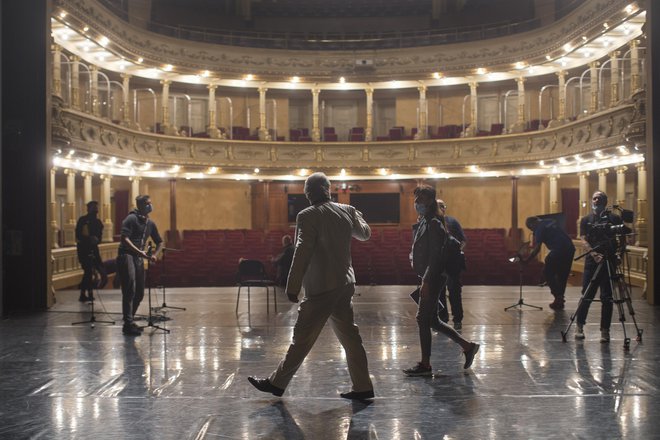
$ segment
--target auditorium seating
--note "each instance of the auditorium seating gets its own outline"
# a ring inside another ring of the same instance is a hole
[[[169,287],[224,286],[235,286],[239,258],[254,259],[264,262],[269,277],[275,277],[275,267],[269,260],[281,252],[281,236],[288,234],[294,237],[294,230],[270,231],[240,229],[236,230],[183,230],[181,252],[170,251],[166,255],[165,264],[157,264],[152,267],[149,281],[153,286],[164,285]],[[364,243],[353,239],[352,256],[357,283],[363,285],[412,285],[417,283],[417,278],[410,266],[409,257],[413,237],[411,228],[372,228],[372,238]],[[465,251],[468,269],[461,276],[464,285],[517,285],[519,281],[519,265],[508,260],[516,253],[506,247],[506,229],[465,229],[468,242]],[[538,284],[543,264],[535,261],[525,266],[524,284]]]

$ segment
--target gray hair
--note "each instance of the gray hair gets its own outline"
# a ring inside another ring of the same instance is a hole
[[[311,203],[315,203],[330,200],[330,182],[327,176],[321,172],[317,172],[312,174],[305,180],[304,191],[307,198]]]

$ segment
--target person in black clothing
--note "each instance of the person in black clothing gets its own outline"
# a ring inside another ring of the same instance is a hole
[[[282,238],[282,244],[283,248],[281,253],[272,259],[272,262],[276,264],[277,270],[276,281],[278,285],[283,287],[286,286],[287,279],[292,262],[295,249],[293,245],[291,235],[284,235]]]
[[[148,218],[153,209],[150,197],[146,195],[141,195],[135,198],[137,209],[130,212],[122,222],[121,235],[118,251],[117,264],[117,270],[120,276],[122,293],[123,333],[128,336],[136,336],[140,334],[142,329],[134,323],[134,316],[144,296],[145,281],[144,260],[148,259],[154,264],[163,246],[163,241],[154,222]],[[152,253],[144,251],[146,243],[149,238],[156,244],[156,251]]]
[[[543,219],[533,216],[526,219],[526,225],[533,233],[533,247],[531,252],[523,262],[527,262],[533,259],[540,251],[542,244],[545,244],[549,251],[545,259],[544,273],[544,277],[554,297],[554,301],[548,306],[555,310],[563,310],[565,302],[564,298],[567,281],[570,274],[573,259],[575,252],[575,248],[570,237],[561,229],[555,220],[551,219]]]
[[[464,365],[465,370],[470,367],[479,348],[479,344],[471,342],[462,337],[456,330],[441,321],[437,322],[438,297],[445,280],[445,268],[442,259],[442,249],[445,244],[446,230],[439,216],[435,189],[427,185],[421,185],[414,190],[414,201],[419,220],[413,227],[414,234],[412,248],[409,256],[412,267],[420,279],[421,284],[419,288],[418,308],[416,318],[419,331],[421,354],[421,361],[414,366],[402,371],[408,376],[432,376],[433,372],[430,362],[432,343],[431,326],[436,323],[439,332],[445,335],[461,346],[466,359]]]
[[[439,299],[439,319],[446,323],[449,321],[449,315],[447,305],[447,289],[449,294],[449,302],[451,306],[453,325],[456,330],[461,330],[463,317],[462,296],[462,286],[460,278],[461,271],[465,270],[465,256],[461,253],[461,261],[456,261],[448,262],[445,272],[447,276],[446,284],[442,288]],[[447,206],[443,200],[439,199],[437,201],[439,213],[443,220],[446,228],[450,235],[460,242],[460,248],[463,249],[466,243],[466,238],[462,228],[457,219],[446,214]]]
[[[608,199],[606,193],[597,190],[592,197],[592,213],[585,216],[580,220],[580,237],[584,245],[584,251],[589,252],[585,258],[582,293],[584,297],[577,311],[577,327],[575,335],[575,339],[585,339],[584,328],[589,307],[596,293],[596,288],[592,288],[589,292],[585,291],[594,276],[599,263],[607,257],[602,250],[596,248],[600,243],[596,242],[592,233],[594,228],[601,224],[619,225],[623,224],[622,218],[606,208]],[[601,318],[600,327],[602,344],[610,341],[609,331],[613,310],[612,287],[609,272],[615,270],[612,266],[608,272],[607,267],[603,266],[595,281],[596,285],[600,289],[601,311]],[[609,264],[606,260],[605,264]]]
[[[104,225],[98,218],[98,214],[99,210],[97,201],[91,201],[87,203],[87,214],[79,218],[77,222],[75,231],[77,254],[80,264],[84,272],[82,280],[80,284],[80,291],[79,302],[91,301],[94,299],[93,292],[94,285],[93,281],[94,275],[94,269],[102,271],[102,261],[100,255],[98,246],[102,239]]]

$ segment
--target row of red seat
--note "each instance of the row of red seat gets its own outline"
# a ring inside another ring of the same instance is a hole
[[[164,261],[154,266],[151,277],[152,283],[170,286],[235,286],[239,258],[257,259],[266,263],[270,276],[274,276],[275,268],[270,259],[281,252],[281,237],[286,234],[293,235],[293,230],[283,231],[239,230],[210,230],[206,231],[184,231],[181,252],[168,252]],[[409,256],[412,240],[411,229],[373,228],[371,239],[365,242],[354,241],[352,247],[352,258],[358,284],[389,285],[409,285],[417,283],[417,278],[410,267]],[[518,266],[508,261],[512,253],[507,250],[504,229],[467,229],[465,233],[468,241],[466,248],[467,269],[462,278],[464,284],[477,285],[514,285],[518,283]],[[526,270],[526,283],[538,283],[540,266],[531,265]]]

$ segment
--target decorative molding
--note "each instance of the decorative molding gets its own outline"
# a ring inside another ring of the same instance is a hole
[[[78,153],[97,154],[102,157],[115,156],[119,160],[130,160],[134,163],[151,163],[154,168],[179,165],[185,168],[222,167],[225,172],[241,172],[255,167],[280,171],[288,175],[293,168],[354,167],[381,167],[416,170],[420,167],[439,167],[445,170],[457,170],[469,165],[485,167],[515,167],[521,164],[543,160],[547,161],[570,155],[592,152],[625,144],[626,129],[633,117],[634,105],[627,104],[556,127],[538,131],[496,136],[453,139],[438,139],[398,142],[331,142],[327,143],[240,141],[218,139],[179,137],[140,132],[72,109],[61,109],[60,116],[70,133],[70,147]]]
[[[353,71],[356,59],[368,58],[373,60],[373,68],[368,72],[369,80],[424,77],[441,67],[445,75],[463,75],[479,67],[490,69],[512,65],[521,60],[537,63],[545,62],[546,54],[562,51],[562,47],[601,27],[603,22],[615,22],[624,16],[624,8],[629,4],[629,0],[587,0],[572,13],[548,26],[520,34],[471,42],[412,48],[353,51],[302,51],[228,46],[178,39],[147,31],[125,22],[94,0],[54,0],[55,5],[67,11],[67,20],[89,26],[92,32],[108,37],[119,54],[129,59],[141,57],[154,63],[171,64],[193,71],[208,70],[216,72],[222,77],[237,76],[250,72],[264,79],[283,78],[295,74],[310,79],[329,80],[340,71]]]

